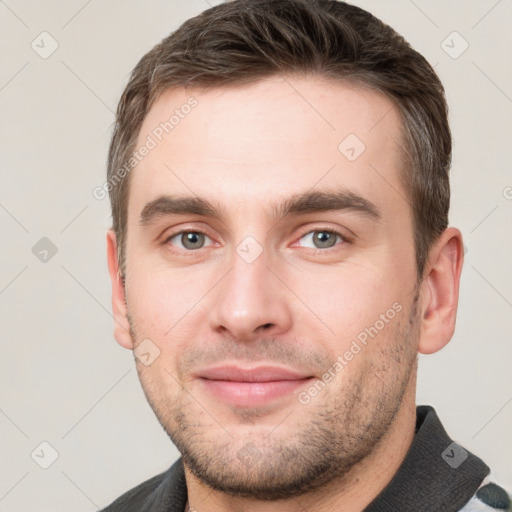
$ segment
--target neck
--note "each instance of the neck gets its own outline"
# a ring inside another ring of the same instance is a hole
[[[253,512],[294,512],[298,510],[315,510],[315,512],[332,512],[332,510],[342,510],[346,512],[359,512],[373,501],[392,479],[406,456],[415,435],[416,415],[415,396],[416,382],[413,374],[400,408],[390,428],[370,456],[356,465],[341,479],[335,479],[319,490],[308,494],[277,502],[272,502],[233,497],[211,489],[198,480],[184,467],[186,476],[189,500],[184,512],[202,512],[206,509],[210,512],[241,512],[249,509]]]

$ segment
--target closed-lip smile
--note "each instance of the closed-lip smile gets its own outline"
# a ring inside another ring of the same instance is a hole
[[[196,376],[209,393],[230,405],[242,407],[252,407],[264,404],[290,394],[296,389],[312,379],[313,375],[284,367],[265,365],[249,368],[233,365],[222,365],[201,369]]]

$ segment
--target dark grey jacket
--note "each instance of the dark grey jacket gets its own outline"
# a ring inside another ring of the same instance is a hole
[[[466,512],[506,510],[512,510],[510,494],[493,482],[489,468],[482,460],[465,449],[450,438],[443,427],[433,407],[426,405],[417,406],[416,433],[412,444],[404,460],[392,480],[372,502],[362,512]],[[144,482],[127,492],[102,511],[104,512],[184,512],[187,499],[187,488],[181,457],[166,471]]]

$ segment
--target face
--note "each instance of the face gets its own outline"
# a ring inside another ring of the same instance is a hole
[[[401,118],[390,102],[376,92],[315,78],[272,78],[248,86],[210,90],[167,90],[152,107],[143,124],[136,147],[151,147],[131,174],[126,245],[126,299],[133,343],[146,356],[135,357],[140,381],[157,418],[180,451],[187,470],[216,490],[259,499],[278,499],[311,490],[349,471],[355,464],[370,455],[396,418],[403,395],[412,385],[418,345],[417,287],[411,210],[399,181]]]

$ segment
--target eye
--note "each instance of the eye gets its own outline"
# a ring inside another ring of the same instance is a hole
[[[341,245],[347,242],[347,238],[337,231],[334,230],[318,229],[309,232],[302,236],[301,239],[306,239],[310,242],[314,244],[311,248],[316,249],[328,249],[337,245]],[[336,243],[337,238],[341,240],[341,243],[337,244]]]
[[[204,244],[205,238],[210,238],[205,234],[198,231],[181,231],[169,237],[165,240],[165,244],[170,243],[173,245],[172,240],[175,239],[178,241],[178,249],[187,251],[191,251],[203,248]]]
[[[173,251],[178,252],[192,252],[201,249],[205,247],[205,239],[212,240],[204,232],[192,231],[182,231],[175,233],[167,238],[164,243],[165,245],[170,244]],[[306,239],[311,245],[309,247],[316,250],[329,249],[338,245],[342,245],[349,243],[349,239],[340,232],[330,229],[317,229],[305,233],[299,240]]]

